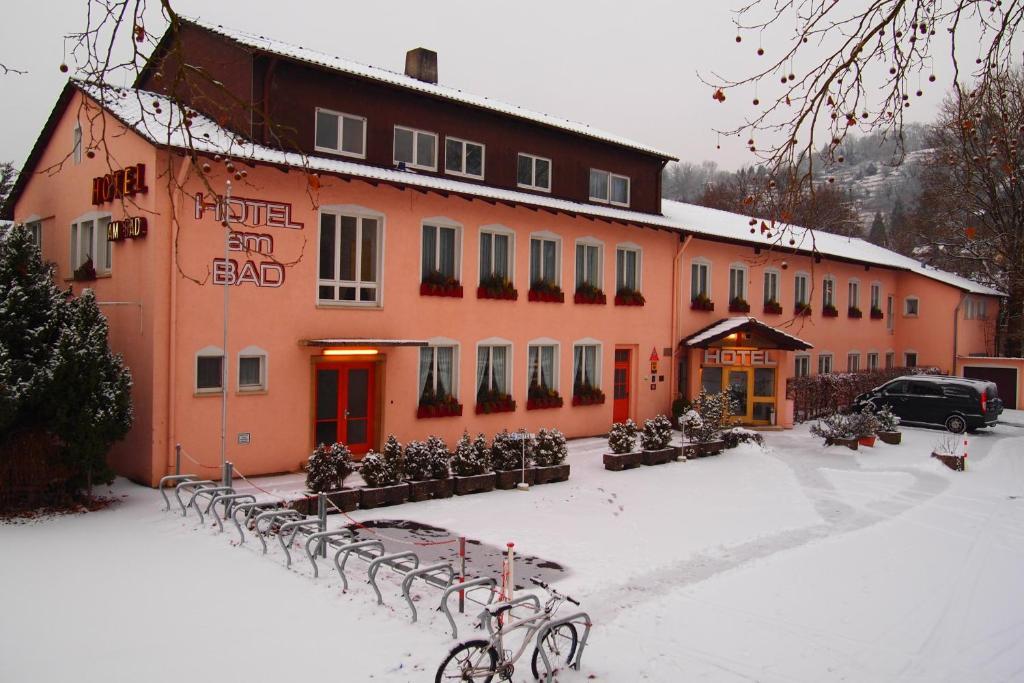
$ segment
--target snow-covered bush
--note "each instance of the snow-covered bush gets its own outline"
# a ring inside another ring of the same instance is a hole
[[[483,474],[491,471],[490,450],[485,437],[482,433],[477,436],[475,440],[471,441],[468,432],[464,432],[457,444],[451,463],[451,471],[457,476],[467,477]]]
[[[854,438],[857,436],[852,427],[848,416],[837,413],[833,413],[826,416],[810,427],[810,434],[829,440]]]
[[[609,431],[608,444],[611,451],[615,454],[623,454],[635,452],[636,440],[639,430],[637,426],[632,420],[627,418],[625,422],[617,423],[613,423]]]
[[[406,446],[404,454],[405,470],[405,478],[414,481],[422,481],[447,478],[449,474],[449,468],[450,454],[444,441],[435,436],[430,436],[426,442],[410,441]]]
[[[877,411],[875,415],[879,423],[878,431],[883,432],[895,432],[899,430],[897,428],[900,423],[900,418],[893,413],[887,404]]]
[[[396,470],[400,473],[405,473],[405,462],[403,446],[392,433],[386,440],[381,452],[385,459],[389,461]]]
[[[360,474],[368,487],[375,488],[394,485],[400,482],[403,474],[398,468],[394,460],[374,451],[369,451],[363,458],[360,470]]]
[[[692,403],[692,410],[697,412],[700,418],[699,422],[693,420],[687,425],[688,415],[683,416],[685,431],[689,440],[703,443],[715,440],[734,413],[733,400],[729,391],[724,391],[717,393],[708,393],[702,389],[700,393]]]
[[[343,488],[345,478],[353,471],[351,452],[342,442],[332,444],[319,444],[309,458],[306,467],[307,474],[306,481],[307,489],[316,493],[336,491]]]
[[[859,413],[853,413],[848,417],[850,429],[858,438],[872,436],[876,434],[879,428],[879,421],[874,413],[873,407],[869,404],[864,407]]]
[[[525,452],[526,466],[530,466],[533,458],[534,442],[532,438],[519,432],[513,434],[504,429],[501,433],[495,435],[492,445],[491,452],[492,463],[495,470],[505,471],[518,469],[522,467],[523,461],[524,443],[525,441]]]
[[[671,422],[665,415],[657,415],[657,416],[644,422],[642,433],[640,436],[643,450],[662,450],[668,448],[672,434],[672,427]]]
[[[679,417],[680,428],[687,440],[692,441],[696,441],[696,435],[704,423],[697,410],[690,409]]]
[[[565,436],[557,429],[548,430],[540,429],[537,433],[533,459],[536,465],[540,467],[558,466],[564,462],[568,454]]]
[[[721,437],[727,448],[734,448],[741,443],[755,443],[759,445],[763,445],[763,436],[759,433],[755,431],[741,427],[735,427],[723,432]]]

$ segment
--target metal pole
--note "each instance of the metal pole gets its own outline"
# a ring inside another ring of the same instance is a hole
[[[514,542],[507,542],[507,575],[506,600],[511,601],[514,596]]]
[[[327,525],[326,519],[327,513],[327,507],[326,494],[321,491],[318,495],[318,530],[325,533]],[[319,556],[326,558],[326,543],[322,539],[319,543]]]
[[[182,447],[180,443],[175,444],[175,475],[181,475],[181,463]]]
[[[466,551],[466,538],[463,536],[459,536],[459,548],[460,566],[459,583],[461,584],[465,583]],[[459,592],[459,613],[464,613],[465,599],[465,591],[460,589]]]
[[[231,487],[233,478],[233,462],[225,461],[223,469],[222,482],[222,487]]]
[[[229,287],[227,273],[222,273],[223,281],[223,319],[222,342],[222,393],[221,420],[221,433],[220,454],[222,466],[226,461],[226,435],[228,384],[228,326],[229,304]],[[224,267],[229,263],[229,252],[231,229],[230,221],[231,215],[229,202],[231,197],[231,181],[227,179],[224,203],[225,246]]]

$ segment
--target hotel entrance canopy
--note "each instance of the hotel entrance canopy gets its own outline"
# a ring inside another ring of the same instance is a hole
[[[732,346],[752,346],[790,351],[806,350],[812,348],[811,344],[795,336],[788,334],[750,316],[739,316],[722,319],[682,340],[681,344],[689,347],[704,348],[726,344]]]

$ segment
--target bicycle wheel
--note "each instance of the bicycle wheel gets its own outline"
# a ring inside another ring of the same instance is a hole
[[[570,664],[575,656],[578,640],[576,628],[572,623],[558,625],[548,633],[540,646],[535,648],[532,659],[532,671],[535,679],[539,681],[546,672],[539,648],[544,647],[548,660],[556,673],[566,665]]]
[[[468,641],[460,644],[452,649],[437,671],[435,683],[442,683],[448,681],[482,681],[486,683],[490,683],[497,670],[498,654],[486,639]]]

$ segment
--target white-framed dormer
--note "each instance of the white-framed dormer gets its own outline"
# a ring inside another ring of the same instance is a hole
[[[458,401],[460,394],[460,342],[449,337],[438,336],[426,339],[428,345],[419,347],[416,401],[421,402],[428,384],[430,391],[436,395],[443,390],[448,395]]]
[[[474,397],[478,397],[482,389],[502,391],[502,382],[504,386],[504,393],[513,396],[514,360],[514,345],[511,340],[500,337],[491,337],[479,340],[476,344],[474,357],[476,370],[474,380]],[[496,349],[504,349],[503,355],[496,353]]]
[[[526,379],[527,397],[529,396],[529,389],[533,380],[537,378],[538,370],[540,370],[547,388],[558,391],[560,386],[560,341],[546,336],[529,340],[526,345],[527,352],[526,367],[527,375]]]
[[[741,299],[749,304],[750,299],[749,290],[749,269],[746,263],[740,261],[736,261],[729,264],[729,284],[728,303],[731,304],[734,299]]]
[[[582,371],[583,383],[600,390],[603,385],[603,344],[600,340],[590,337],[575,340],[572,344],[573,362],[571,379],[574,392],[577,384],[577,376]],[[582,367],[579,365],[582,360]]]
[[[451,136],[445,136],[444,163],[445,174],[481,180],[485,178],[485,159],[486,149],[485,144]]]
[[[529,258],[529,281],[528,286],[532,286],[537,279],[548,280],[553,276],[555,285],[562,286],[562,237],[556,233],[544,230],[530,233]]]
[[[551,159],[519,151],[517,155],[517,165],[516,169],[517,187],[546,192],[551,192],[553,167]]]
[[[612,173],[601,169],[591,168],[589,174],[589,190],[588,194],[591,201],[605,203],[617,206],[626,207],[630,206],[631,188],[631,180],[628,176]]]
[[[359,205],[324,205],[319,208],[317,231],[317,282],[314,292],[314,300],[317,306],[371,308],[382,308],[384,304],[384,262],[386,226],[386,218],[383,212]],[[350,260],[353,272],[342,272],[341,251],[350,247],[354,252]],[[342,225],[355,228],[355,237],[351,243],[343,243]],[[368,262],[363,256],[368,243],[376,252]],[[330,230],[333,236],[325,241],[323,234],[325,230]],[[366,238],[372,229],[373,235],[368,242]]]
[[[709,259],[697,256],[691,259],[690,264],[690,301],[697,299],[702,293],[709,301],[712,297],[712,263]]]
[[[99,276],[112,273],[112,244],[107,238],[107,227],[111,220],[111,214],[107,212],[92,211],[81,215],[71,222],[69,238],[69,262],[72,273],[84,264],[87,259],[92,259],[94,269]]]
[[[604,242],[591,235],[575,239],[574,246],[574,289],[578,288],[584,282],[588,283],[604,292]]]
[[[328,109],[317,107],[315,113],[314,147],[315,151],[362,159],[366,159],[366,147],[367,121],[366,117]]]
[[[210,345],[195,351],[193,366],[193,390],[195,396],[220,395],[223,391],[224,384],[227,380],[223,349],[216,346]]]
[[[479,227],[478,271],[480,281],[493,274],[502,275],[502,268],[497,264],[504,259],[504,275],[515,287],[516,241],[516,230],[501,224],[488,224]]]
[[[393,160],[396,165],[403,164],[406,168],[430,171],[438,171],[438,134],[433,132],[399,125],[395,125],[393,137]]]
[[[628,287],[639,293],[643,293],[643,248],[635,242],[628,241],[616,244],[616,295],[621,288]]]
[[[257,393],[266,392],[268,388],[268,363],[269,355],[266,350],[258,346],[250,345],[239,351],[237,355],[236,391],[240,393]]]
[[[457,282],[462,283],[462,245],[463,227],[461,223],[443,215],[421,219],[420,240],[420,281],[425,282],[429,273],[434,272],[453,279]]]

